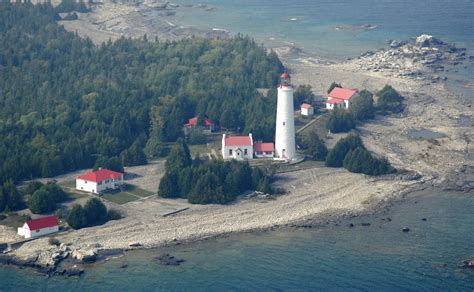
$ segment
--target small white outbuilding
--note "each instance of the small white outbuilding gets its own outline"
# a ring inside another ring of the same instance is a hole
[[[314,114],[314,107],[312,105],[305,103],[304,103],[300,105],[301,111],[301,115],[306,116],[313,116]]]

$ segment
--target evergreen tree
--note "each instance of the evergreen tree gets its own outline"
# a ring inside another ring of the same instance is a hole
[[[385,85],[385,87],[377,93],[378,98],[377,105],[378,109],[382,111],[383,112],[399,112],[403,110],[403,103],[404,97],[399,94],[393,87],[389,85]]]
[[[66,219],[66,221],[72,229],[79,229],[85,227],[87,224],[86,215],[84,210],[82,206],[78,204],[75,204],[69,213]]]
[[[33,181],[29,182],[24,192],[26,194],[32,195],[32,194],[43,186],[43,183],[42,183],[38,181]]]
[[[179,140],[173,147],[166,161],[165,166],[166,171],[173,171],[178,172],[183,169],[192,165],[192,161],[189,149],[187,145],[184,140]]]
[[[24,207],[24,203],[22,195],[20,193],[14,184],[12,180],[8,180],[3,186],[2,189],[4,198],[6,198],[5,208],[10,211],[13,211],[18,210]]]
[[[334,133],[348,132],[349,130],[354,129],[356,125],[355,120],[351,113],[344,109],[340,109],[336,107],[334,110],[332,110],[327,121],[326,125],[327,129]]]
[[[188,197],[189,202],[195,204],[202,204],[217,203],[222,204],[227,202],[226,196],[224,195],[224,191],[220,185],[218,177],[212,173],[208,172],[197,180],[197,182],[192,191]]]
[[[91,198],[93,199],[89,199],[83,208],[86,220],[86,225],[89,226],[100,225],[106,222],[108,217],[107,214],[107,209],[105,205],[97,198]]]
[[[298,109],[302,103],[306,103],[313,104],[314,102],[314,97],[315,97],[312,91],[312,87],[309,85],[299,85],[296,89],[294,93],[294,109]]]
[[[325,164],[329,167],[339,167],[343,166],[343,162],[346,156],[350,151],[355,149],[359,147],[361,148],[365,148],[359,136],[351,134],[346,137],[339,140],[336,144],[333,149],[330,150],[326,158]]]
[[[329,87],[327,91],[328,95],[335,87],[342,88],[341,84],[339,84],[334,81]]]
[[[28,207],[31,211],[32,213],[37,214],[42,214],[54,211],[56,208],[56,203],[53,198],[47,191],[43,189],[39,189],[33,194],[28,202]]]
[[[328,153],[328,150],[322,139],[321,140],[315,131],[310,132],[305,138],[305,146],[306,150],[304,151],[310,155],[312,160],[319,161],[325,161],[326,157]]]
[[[174,171],[166,171],[166,172],[162,178],[161,178],[158,191],[158,195],[161,197],[166,198],[178,198],[181,196],[179,187],[178,182],[178,176],[176,172]]]
[[[366,90],[362,90],[353,100],[350,109],[350,111],[355,119],[360,121],[374,118],[375,114],[375,110],[373,96],[371,92]]]

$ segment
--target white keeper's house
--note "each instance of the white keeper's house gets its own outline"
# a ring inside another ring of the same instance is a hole
[[[326,109],[331,110],[332,110],[337,107],[338,108],[344,108],[348,109],[352,103],[353,98],[357,96],[358,94],[358,89],[350,89],[344,88],[334,87],[332,91],[328,94],[328,98],[326,104]]]
[[[24,236],[25,239],[37,237],[58,232],[60,223],[56,216],[48,216],[44,217],[35,219],[25,222],[23,226],[18,228],[18,233],[20,236]]]
[[[222,143],[222,157],[225,159],[234,159],[238,160],[253,159],[253,140],[251,132],[248,136],[232,136],[223,134]]]
[[[246,160],[256,158],[271,158],[274,156],[275,148],[274,143],[265,143],[261,141],[254,142],[253,138],[251,133],[247,136],[231,136],[223,133],[222,144],[222,158],[227,159]]]
[[[79,190],[98,194],[108,189],[116,189],[123,185],[124,181],[124,174],[106,169],[99,169],[99,170],[86,173],[76,178],[76,189]]]

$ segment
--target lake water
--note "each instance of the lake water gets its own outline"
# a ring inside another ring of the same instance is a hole
[[[294,0],[290,1],[280,0],[209,0],[205,1],[175,0],[176,3],[192,4],[203,3],[218,9],[212,13],[198,8],[181,10],[177,17],[180,24],[210,29],[214,28],[225,29],[233,33],[240,33],[254,37],[257,41],[269,46],[284,42],[292,43],[308,52],[334,59],[343,59],[357,56],[365,51],[386,47],[389,39],[406,40],[417,37],[421,34],[429,34],[448,42],[454,43],[459,47],[466,47],[469,55],[474,55],[474,1],[470,0],[337,0]],[[474,98],[474,67],[472,62],[466,66],[457,66],[442,74],[448,77],[448,88],[471,103]],[[376,25],[376,29],[362,29],[361,25]]]
[[[135,290],[189,290],[206,291],[251,290],[399,290],[423,291],[444,290],[472,291],[474,287],[474,271],[459,268],[460,261],[474,255],[474,214],[474,194],[458,193],[429,190],[408,197],[405,201],[391,206],[388,212],[360,218],[348,219],[311,229],[296,229],[240,235],[160,250],[150,250],[129,252],[124,257],[111,260],[106,263],[91,265],[82,278],[59,278],[46,279],[27,270],[0,268],[0,290],[15,290],[21,286],[22,290],[126,291]],[[169,253],[185,261],[180,267],[160,266],[154,258],[164,252]],[[410,232],[405,233],[400,230],[406,226],[410,228]],[[351,223],[355,224],[353,228],[347,227]],[[371,223],[362,227],[361,223]]]

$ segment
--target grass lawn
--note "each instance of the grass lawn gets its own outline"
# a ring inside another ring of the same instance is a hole
[[[126,192],[121,192],[117,193],[108,193],[103,195],[103,198],[109,201],[119,204],[124,204],[133,201],[137,200],[140,197],[138,197]]]
[[[67,188],[75,188],[76,186],[76,181],[74,180],[70,180],[72,181],[66,181],[58,183],[59,186]]]
[[[130,193],[136,196],[143,197],[147,197],[152,195],[155,193],[145,190],[144,190],[133,185],[129,185],[131,184],[127,185],[127,189],[126,192],[129,193]]]

